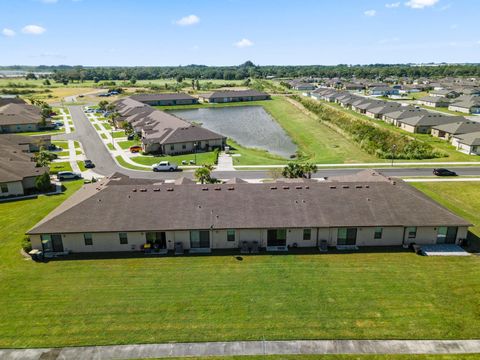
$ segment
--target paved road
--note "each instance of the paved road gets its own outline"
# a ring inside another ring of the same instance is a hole
[[[132,345],[98,346],[62,348],[0,350],[0,359],[11,360],[45,360],[66,359],[89,360],[94,359],[98,360],[171,357],[214,356],[270,355],[325,354],[464,354],[480,352],[480,340],[448,340],[442,341],[432,340],[314,340],[296,340],[291,341],[243,341],[192,343],[179,343]]]
[[[75,128],[74,133],[54,136],[55,139],[68,139],[81,141],[85,152],[86,158],[91,159],[96,165],[95,172],[102,175],[108,175],[115,172],[119,172],[135,178],[175,179],[182,176],[193,178],[193,171],[187,171],[171,173],[159,173],[129,170],[119,166],[113,159],[96,131],[84,113],[81,106],[70,106],[69,108]],[[226,171],[214,172],[213,176],[222,179],[227,179],[235,177],[239,177],[245,179],[258,179],[271,177],[270,171],[266,170],[243,170],[241,171]],[[389,176],[432,176],[432,168],[397,168],[380,168],[379,171]],[[361,168],[339,168],[335,169],[319,169],[314,177],[318,178],[335,176],[353,174],[363,169]],[[480,176],[480,167],[459,167],[454,170],[460,175],[475,175]]]

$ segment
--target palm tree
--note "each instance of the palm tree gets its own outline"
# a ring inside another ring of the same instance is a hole
[[[282,170],[282,176],[286,178],[296,178],[303,177],[303,170],[301,165],[296,163],[288,163],[286,167]]]
[[[205,164],[201,167],[196,169],[195,172],[195,176],[196,180],[200,182],[202,184],[212,184],[217,183],[220,181],[218,179],[211,177],[211,173],[213,170],[213,165],[209,164]]]
[[[303,169],[303,176],[309,179],[311,179],[312,174],[317,172],[318,169],[316,164],[312,163],[306,163],[302,165]]]

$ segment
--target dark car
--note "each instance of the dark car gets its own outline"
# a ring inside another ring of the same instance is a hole
[[[135,136],[135,134],[130,134],[127,136],[127,140],[134,140]]]
[[[95,164],[90,160],[84,160],[84,164],[85,168],[94,168],[95,166]]]
[[[447,169],[441,168],[437,169],[435,169],[433,170],[433,174],[437,176],[456,176],[458,175],[454,172]]]

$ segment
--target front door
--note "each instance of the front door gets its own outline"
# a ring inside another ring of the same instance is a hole
[[[456,227],[439,227],[437,231],[437,244],[455,244],[457,235],[458,228]]]
[[[340,228],[338,229],[337,240],[337,245],[355,245],[356,243],[357,232],[357,228]]]
[[[286,229],[271,229],[267,230],[267,247],[271,247],[286,246]]]
[[[155,249],[165,249],[167,248],[166,239],[166,233],[164,232],[148,232],[147,231],[146,236],[147,243],[151,244]]]
[[[210,248],[210,232],[207,230],[202,230],[200,231],[194,230],[190,232],[190,247],[193,248]]]
[[[56,252],[63,252],[64,250],[63,246],[62,237],[60,234],[52,234],[51,236],[53,251]]]

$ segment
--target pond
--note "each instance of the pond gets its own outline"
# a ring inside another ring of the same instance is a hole
[[[279,124],[260,106],[233,106],[235,107],[207,108],[180,110],[174,110],[169,112],[187,121],[201,124],[205,128],[223,135],[233,140],[244,147],[263,149],[273,154],[288,158],[296,153],[297,147]]]

